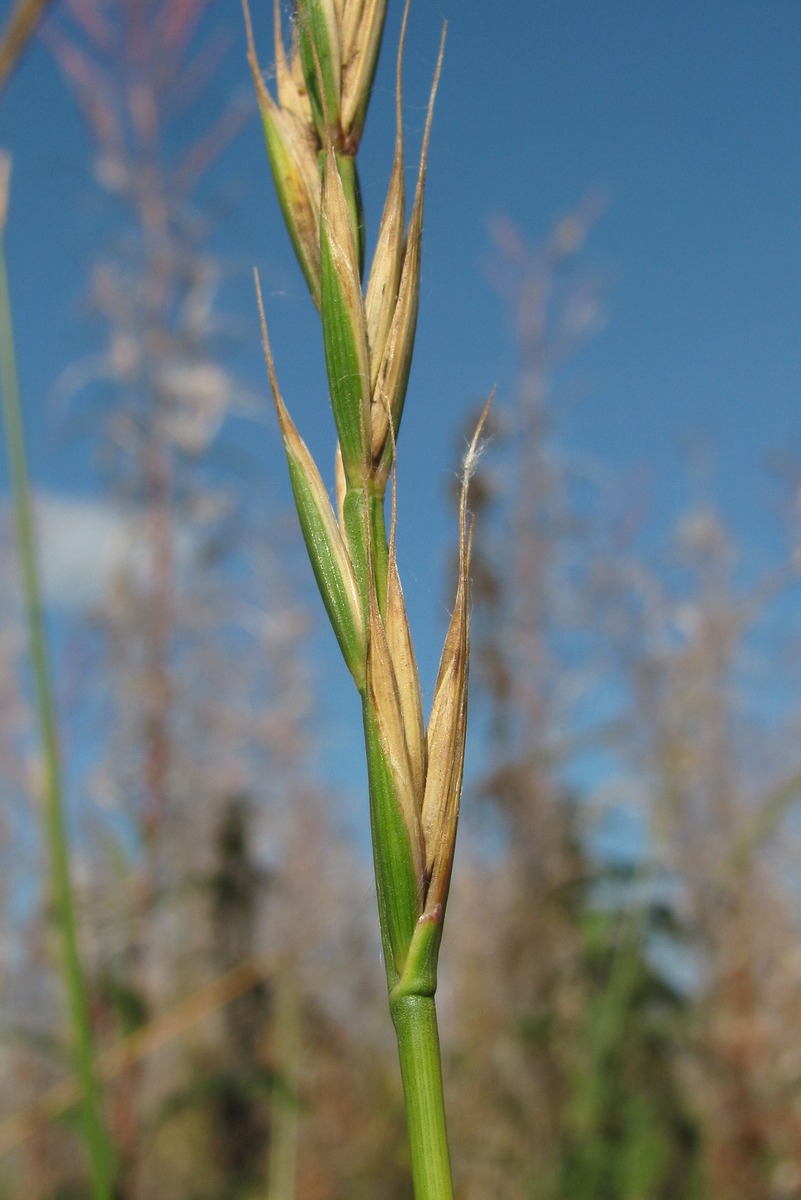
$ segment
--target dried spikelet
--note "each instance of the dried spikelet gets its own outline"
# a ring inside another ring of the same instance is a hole
[[[426,768],[426,745],[419,677],[394,550],[390,555],[388,568],[386,630],[390,653],[397,679],[401,709],[405,728],[413,783],[417,806],[421,809]]]
[[[464,463],[460,502],[459,572],[456,600],[441,658],[427,734],[428,763],[422,813],[423,834],[426,848],[426,872],[429,883],[426,899],[427,914],[446,902],[454,852],[463,774],[467,716],[469,647],[469,616],[468,593],[471,541],[467,525],[467,505],[469,481],[477,462],[480,435],[491,403],[491,396],[481,415]]]
[[[466,572],[469,565],[469,549],[464,536],[460,545],[460,571],[456,601],[442,655],[427,734],[428,766],[422,813],[422,819],[426,852],[426,873],[431,882],[428,904],[441,902],[442,897],[436,893],[435,867],[447,862],[452,852],[458,809],[466,726],[468,656],[468,623],[466,589]]]
[[[426,165],[435,98],[442,65],[446,29],[444,28],[429,101],[415,195],[408,228],[396,303],[372,395],[373,422],[371,448],[374,463],[380,462],[380,469],[375,473],[379,484],[385,484],[391,462],[390,443],[388,437],[389,413],[397,435],[406,394],[415,336],[419,300],[420,266]]]
[[[356,52],[358,37],[365,5],[365,0],[337,0],[340,10],[340,35],[343,58],[343,67],[346,71]]]
[[[280,0],[275,0],[274,7],[275,77],[278,104],[284,110],[292,112],[309,130],[313,130],[313,125],[311,108],[297,53],[297,37],[293,38],[291,65],[287,60],[282,34]]]
[[[360,139],[378,57],[388,0],[345,0],[342,30],[342,57],[343,70],[341,120],[343,130],[354,150]]]
[[[402,113],[402,62],[408,11],[408,0],[403,18],[397,58],[396,79],[396,136],[392,171],[366,292],[365,306],[371,367],[371,388],[374,394],[379,370],[396,305],[404,251],[405,203]]]
[[[388,558],[386,612],[385,622],[388,644],[396,676],[414,789],[418,811],[422,812],[427,756],[425,730],[419,674],[397,565],[396,544],[397,500],[397,463],[392,483],[392,506]],[[390,423],[390,436],[393,441],[393,459],[397,460],[392,428]]]
[[[285,98],[292,102],[278,106],[265,84],[256,53],[247,0],[243,0],[249,63],[255,84],[271,168],[281,209],[299,262],[316,305],[320,306],[320,250],[319,245],[320,191],[314,130],[297,90],[287,72],[282,54],[283,70],[279,73]]]

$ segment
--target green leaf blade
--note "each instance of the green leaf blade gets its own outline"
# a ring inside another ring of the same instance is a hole
[[[303,465],[287,446],[287,459],[291,484],[302,533],[317,584],[330,622],[346,663],[359,689],[363,686],[365,667],[365,644],[364,625],[361,619],[361,607],[352,573],[344,569],[343,556],[346,552],[329,503],[327,512],[321,505],[318,488],[311,486]]]

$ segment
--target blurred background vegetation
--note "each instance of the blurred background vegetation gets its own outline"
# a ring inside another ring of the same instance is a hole
[[[603,325],[607,283],[589,268],[586,245],[603,204],[590,195],[532,247],[510,223],[494,223],[492,274],[517,336],[518,391],[494,405],[490,443],[476,478],[471,770],[443,957],[441,989],[446,1085],[458,1195],[466,1200],[798,1200],[801,1196],[801,948],[798,897],[799,708],[764,713],[754,680],[785,677],[797,640],[783,602],[796,581],[792,520],[786,520],[786,557],[746,591],[738,584],[738,548],[707,494],[689,499],[663,555],[642,553],[639,495],[598,464],[574,459],[559,437],[560,406],[571,402],[571,358]],[[304,640],[313,617],[294,592],[292,523],[252,502],[259,467],[220,437],[227,414],[260,405],[229,366],[239,330],[217,301],[227,266],[208,247],[221,213],[204,211],[196,186],[247,116],[239,105],[225,111],[189,146],[174,153],[167,121],[214,77],[221,45],[189,50],[201,3],[68,4],[42,31],[92,134],[94,175],[105,202],[102,239],[84,292],[98,341],[93,358],[65,364],[54,395],[65,437],[91,439],[98,479],[126,546],[64,635],[67,666],[92,689],[58,688],[70,715],[76,867],[83,943],[109,1123],[119,1152],[119,1200],[400,1200],[410,1194],[403,1107],[380,970],[366,845],[343,834],[329,790],[310,769],[311,747],[324,733],[314,698],[320,680]],[[27,684],[12,533],[5,527],[0,598],[0,895],[4,932],[0,962],[0,1198],[61,1200],[88,1195],[75,1124],[76,1091],[64,1060],[65,1019],[43,855],[34,831],[41,776]],[[787,510],[798,478],[785,463]]]

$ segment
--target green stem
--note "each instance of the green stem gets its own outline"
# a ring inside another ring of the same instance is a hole
[[[384,496],[367,493],[364,489],[350,488],[347,493],[344,502],[344,516],[345,532],[352,558],[365,616],[368,609],[368,561],[371,565],[379,611],[384,614],[386,610],[387,576],[388,572],[388,546],[386,530]],[[369,551],[367,542],[369,536]]]
[[[383,495],[369,495],[368,501],[369,509],[369,522],[371,533],[373,571],[379,610],[383,617],[386,612],[386,605],[388,566],[388,546],[385,516],[385,501]]]
[[[446,1127],[439,1042],[434,996],[407,995],[391,1000],[391,1011],[396,1031],[403,1085],[409,1135],[415,1200],[454,1200]]]
[[[289,979],[289,968],[286,964],[276,979],[276,1046],[280,1056],[277,1075],[272,1088],[270,1149],[266,1200],[295,1200],[297,1192],[298,1139],[300,1112],[298,1097],[298,1083],[301,1047],[301,1038],[298,999],[293,979]]]
[[[83,1132],[89,1158],[94,1200],[112,1200],[112,1149],[102,1121],[100,1094],[90,1022],[87,992],[78,946],[77,929],[60,774],[57,730],[51,690],[35,542],[32,508],[30,501],[3,238],[0,235],[0,375],[2,379],[3,408],[21,563],[29,642],[44,763],[44,824],[50,859],[55,904],[62,942],[62,964],[74,1041],[75,1068],[83,1098]]]

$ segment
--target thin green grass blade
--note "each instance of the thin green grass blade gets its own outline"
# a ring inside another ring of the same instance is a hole
[[[35,543],[34,524],[29,490],[6,268],[4,237],[0,229],[0,379],[2,383],[3,410],[22,573],[30,656],[41,736],[44,767],[44,827],[52,874],[51,880],[62,947],[62,967],[74,1042],[74,1067],[82,1092],[83,1135],[89,1160],[93,1200],[113,1200],[113,1149],[102,1119],[100,1090],[89,1016],[86,984],[79,952],[74,895],[72,885],[59,760],[57,728],[54,712]]]

